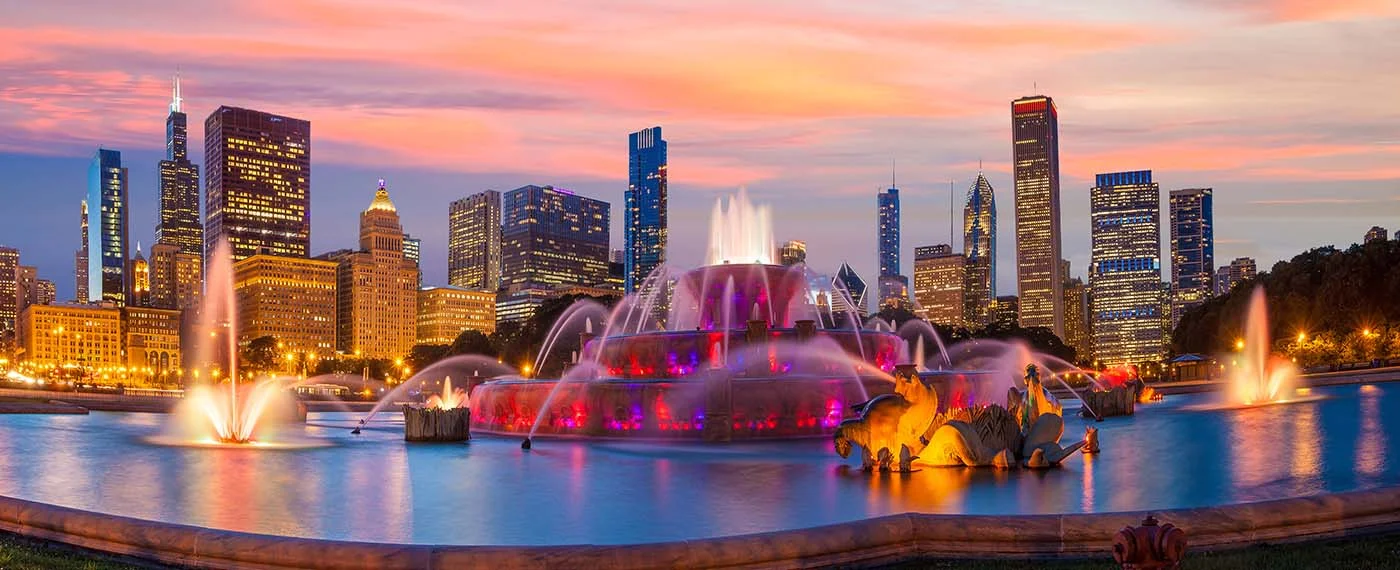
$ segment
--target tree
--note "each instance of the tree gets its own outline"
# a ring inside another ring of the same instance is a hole
[[[469,329],[461,332],[442,356],[447,356],[469,354],[478,354],[493,357],[497,356],[497,349],[493,344],[488,336],[477,330]]]
[[[248,345],[242,352],[241,356],[242,366],[251,371],[268,371],[274,369],[278,363],[279,352],[277,338],[270,336],[261,336],[250,341]]]
[[[414,371],[421,371],[441,359],[445,358],[449,353],[450,345],[438,344],[418,344],[413,347],[404,362]]]
[[[902,326],[909,321],[919,319],[919,317],[912,312],[902,307],[894,307],[886,306],[879,311],[875,316],[892,324],[897,331]]]

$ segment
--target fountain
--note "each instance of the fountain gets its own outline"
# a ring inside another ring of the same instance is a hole
[[[213,251],[206,273],[206,288],[201,311],[202,320],[195,351],[198,361],[209,365],[209,376],[215,384],[192,387],[175,412],[188,435],[200,443],[245,444],[259,442],[265,434],[266,416],[272,411],[294,413],[304,420],[305,409],[287,395],[284,379],[265,378],[249,384],[242,382],[243,374],[238,370],[237,315],[233,290],[233,275],[230,248],[222,241]],[[228,379],[224,385],[217,382],[221,376]]]
[[[469,439],[469,429],[470,409],[465,406],[467,399],[466,392],[460,388],[453,388],[450,378],[444,378],[442,393],[430,395],[424,406],[403,405],[405,440],[413,442],[459,442]]]
[[[1229,395],[1233,403],[1246,406],[1284,402],[1288,391],[1297,375],[1296,370],[1291,363],[1281,358],[1271,356],[1271,347],[1265,291],[1262,285],[1256,286],[1251,295],[1246,315],[1244,344],[1237,367],[1233,369],[1229,377],[1230,386]]]
[[[893,390],[892,371],[906,353],[905,342],[887,322],[865,327],[851,314],[846,325],[825,327],[806,268],[775,265],[769,208],[751,204],[742,189],[735,197],[716,201],[705,265],[685,272],[659,266],[635,293],[623,299],[603,321],[601,336],[595,336],[591,324],[600,314],[595,305],[569,309],[546,338],[546,350],[556,350],[561,337],[583,325],[576,362],[554,378],[501,378],[482,384],[470,393],[473,432],[527,436],[521,447],[529,448],[536,436],[566,436],[721,441],[831,436],[841,420],[854,413],[852,406]],[[943,371],[943,385],[977,383],[986,373]]]

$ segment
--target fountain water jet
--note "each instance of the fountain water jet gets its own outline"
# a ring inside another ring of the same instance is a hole
[[[1245,320],[1245,337],[1239,365],[1230,375],[1230,391],[1233,401],[1238,404],[1251,405],[1280,402],[1296,376],[1296,371],[1291,364],[1281,359],[1271,358],[1271,348],[1265,292],[1263,286],[1257,286],[1252,292]]]

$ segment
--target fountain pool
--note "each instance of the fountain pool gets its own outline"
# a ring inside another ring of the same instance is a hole
[[[360,437],[348,433],[361,414],[311,414],[306,423],[287,426],[297,437],[323,443],[324,447],[296,450],[152,446],[145,439],[166,428],[163,415],[94,412],[89,416],[0,416],[0,495],[147,519],[279,535],[405,543],[526,545],[647,543],[802,528],[905,512],[992,514],[1101,512],[1215,505],[1400,485],[1400,383],[1312,389],[1324,399],[1283,406],[1206,410],[1193,409],[1217,395],[1172,396],[1146,413],[1093,424],[1072,413],[1078,402],[1066,401],[1066,437],[1077,437],[1090,425],[1100,428],[1101,454],[1071,457],[1061,468],[1036,472],[940,468],[905,474],[863,474],[855,461],[834,458],[829,440],[733,443],[722,446],[677,442],[555,440],[522,454],[518,437],[477,437],[465,445],[416,446],[403,443],[400,414],[388,410],[372,419]]]

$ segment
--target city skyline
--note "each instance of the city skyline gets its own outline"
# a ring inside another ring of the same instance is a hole
[[[1395,193],[1396,113],[1381,103],[1396,81],[1373,54],[1394,53],[1394,7],[1354,4],[1312,8],[1266,3],[1249,8],[1161,3],[1130,9],[1108,5],[1051,8],[1037,23],[1001,4],[956,13],[932,4],[893,14],[889,10],[811,7],[794,23],[785,7],[710,7],[672,12],[651,7],[582,19],[572,34],[532,34],[529,19],[422,3],[398,11],[361,5],[320,25],[315,12],[297,11],[274,18],[252,6],[230,33],[298,27],[306,36],[257,44],[201,40],[197,16],[181,10],[163,13],[150,22],[117,21],[120,29],[153,41],[106,45],[107,37],[78,32],[114,23],[112,8],[70,15],[46,6],[26,6],[15,14],[12,45],[41,63],[4,59],[14,83],[5,96],[18,112],[0,116],[9,133],[0,143],[0,190],[23,206],[0,215],[9,231],[0,240],[19,249],[71,299],[72,238],[52,235],[57,223],[69,227],[82,182],[72,169],[98,145],[119,149],[131,170],[132,240],[152,244],[158,202],[155,165],[165,151],[160,121],[167,115],[171,73],[180,68],[187,112],[200,118],[223,103],[283,113],[318,123],[312,254],[354,242],[353,205],[335,200],[338,193],[383,177],[395,179],[406,231],[424,239],[424,283],[445,283],[445,232],[437,219],[444,204],[471,193],[539,181],[622,205],[626,166],[613,141],[639,124],[662,124],[672,142],[671,209],[707,208],[717,194],[746,184],[756,200],[785,204],[774,223],[777,240],[807,239],[813,266],[830,273],[847,259],[863,276],[877,276],[867,229],[855,225],[834,236],[813,233],[867,202],[869,189],[884,180],[890,159],[898,160],[907,219],[901,256],[911,260],[913,247],[946,241],[946,180],[970,185],[979,157],[994,188],[1012,189],[1005,102],[1031,93],[1054,95],[1061,117],[1063,256],[1081,271],[1088,263],[1088,195],[1093,173],[1151,167],[1164,189],[1216,187],[1217,258],[1255,257],[1263,268],[1317,244],[1350,245],[1367,228],[1400,216]],[[728,10],[753,31],[813,28],[841,38],[887,37],[880,45],[853,48],[848,58],[827,62],[820,46],[799,42],[790,55],[747,33],[724,41],[698,30],[677,39],[677,53],[619,69],[598,54],[642,49],[629,43],[579,41],[626,21],[652,21],[662,30]],[[402,29],[404,23],[479,27],[485,21],[529,49],[520,62],[452,60],[407,41],[382,54],[368,51],[344,29]],[[676,265],[695,265],[702,256],[706,221],[671,219],[671,258]],[[440,75],[502,77],[501,92],[442,93]],[[747,66],[676,66],[670,58],[694,58],[718,50],[718,55],[752,54]],[[576,72],[541,65],[561,42],[586,56]],[[1182,70],[1208,52],[1222,68],[1251,69],[1251,82],[1223,73]],[[1322,39],[1348,29],[1349,45],[1292,56],[1294,46]],[[939,80],[902,80],[928,59],[967,73],[921,73]],[[1373,78],[1340,96],[1327,88],[1341,75]],[[754,84],[746,80],[777,68],[803,81]],[[1014,245],[1009,221],[1000,228],[998,257],[1012,260]],[[641,76],[667,78],[664,90],[622,90]],[[1280,219],[1308,221],[1305,231],[1279,236],[1273,229]],[[996,289],[1015,291],[1014,271],[1002,265]],[[1287,105],[1258,105],[1258,93],[1268,93]],[[422,54],[425,67],[395,63]],[[613,241],[622,243],[621,223],[612,225]],[[205,134],[197,123],[188,134],[198,140]],[[957,58],[930,58],[926,52],[957,54]],[[961,33],[912,34],[922,28]],[[1036,49],[1029,61],[1014,47]]]

